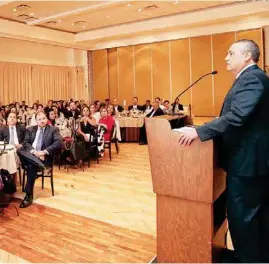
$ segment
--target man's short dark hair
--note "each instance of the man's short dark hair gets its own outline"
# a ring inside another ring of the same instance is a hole
[[[170,103],[169,100],[165,100],[163,103],[163,104],[168,103]]]
[[[137,99],[138,101],[138,97],[136,96],[134,97],[133,98],[133,99]]]
[[[147,102],[150,103],[150,100],[146,100],[146,104]]]
[[[247,39],[241,39],[233,43],[244,43],[246,47],[246,51],[250,51],[252,60],[256,63],[258,63],[260,56],[260,51],[259,47],[255,41]]]
[[[160,101],[161,100],[160,97],[156,97],[155,100],[158,99]]]

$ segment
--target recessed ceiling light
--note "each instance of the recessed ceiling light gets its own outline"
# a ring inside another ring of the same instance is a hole
[[[107,19],[110,19],[110,16],[106,16]]]
[[[30,13],[30,16],[34,16],[34,13]]]
[[[136,11],[141,12],[142,10],[142,8],[140,8]]]
[[[127,4],[127,7],[131,7],[131,4]]]
[[[84,25],[81,27],[86,28],[86,26]]]
[[[13,8],[13,12],[16,12],[18,10],[15,8]]]
[[[74,26],[74,23],[72,23],[72,26]]]
[[[180,2],[178,1],[173,2],[176,4],[177,4]]]
[[[59,23],[61,23],[61,20],[56,21]]]

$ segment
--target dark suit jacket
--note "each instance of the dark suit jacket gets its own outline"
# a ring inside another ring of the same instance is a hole
[[[158,108],[155,113],[154,113],[152,117],[163,115],[164,115],[164,113],[162,109],[160,108]],[[151,115],[154,111],[154,108],[150,113],[146,115],[146,117],[150,117]]]
[[[8,143],[10,139],[9,127],[7,126],[0,128],[0,141],[2,141],[6,140]],[[25,132],[26,130],[23,126],[17,125],[16,128],[17,135],[19,143],[20,144],[22,144],[24,140],[25,136]]]
[[[145,104],[141,107],[142,109],[142,111],[146,111],[147,109],[147,105]],[[152,106],[153,105],[149,105],[149,110]]]
[[[220,117],[213,121],[207,124],[197,128],[197,133],[202,141],[214,138],[217,138],[217,143],[219,147],[220,164],[228,173],[241,176],[258,176],[269,175],[269,113],[268,109],[269,105],[269,79],[263,71],[255,65],[246,69],[235,81],[232,87],[227,94],[222,107]]]
[[[68,111],[68,109],[64,114],[65,118],[68,118],[73,117],[72,111]],[[77,119],[78,119],[78,118],[80,114],[80,112],[77,108],[75,111],[74,118]]]
[[[63,140],[59,133],[58,129],[52,126],[47,125],[44,132],[43,139],[43,144],[41,149],[44,150],[46,149],[49,153],[49,155],[45,155],[45,163],[49,163],[52,162],[52,158],[54,154],[58,152],[62,149],[63,145]],[[23,145],[23,150],[28,151],[32,150],[33,149],[32,145],[35,139],[38,128],[38,126],[34,126],[32,127],[31,127],[26,130],[25,139]]]
[[[133,109],[133,105],[129,105],[131,106],[128,106],[128,111],[131,111]],[[142,106],[138,105],[137,104],[137,109],[140,111],[142,111]]]
[[[178,110],[184,110],[183,105],[182,104],[178,104]],[[175,104],[171,104],[172,110],[174,105]]]
[[[124,109],[122,106],[118,105],[118,112],[122,112]],[[114,108],[115,108],[115,107],[114,106]]]

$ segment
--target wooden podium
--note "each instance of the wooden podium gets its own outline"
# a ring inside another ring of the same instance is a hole
[[[176,132],[172,132],[169,122],[165,119],[159,118],[149,118],[145,119],[151,170],[153,185],[153,189],[156,194],[157,204],[157,263],[176,263],[189,262],[196,263],[200,262],[207,263],[218,262],[219,254],[225,243],[225,234],[227,230],[227,225],[225,209],[225,195],[226,177],[224,171],[215,166],[215,159],[214,145],[212,140],[208,141],[202,143],[198,138],[189,147],[182,147],[178,142],[180,133]]]

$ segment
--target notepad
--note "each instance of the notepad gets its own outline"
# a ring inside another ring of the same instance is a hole
[[[194,129],[192,128],[194,127],[190,127],[186,126],[184,127],[172,129],[172,132],[176,132],[181,133],[187,132]]]

